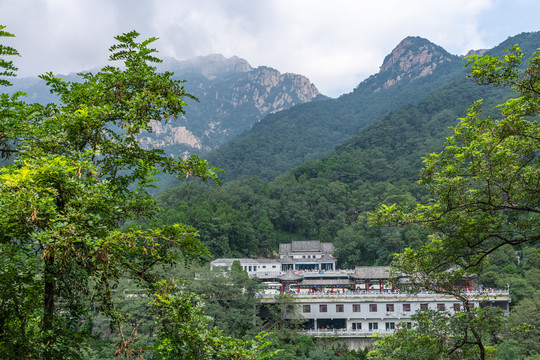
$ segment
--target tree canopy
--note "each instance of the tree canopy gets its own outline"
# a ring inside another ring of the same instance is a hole
[[[499,113],[494,116],[482,116],[482,101],[476,102],[453,129],[453,134],[449,137],[442,152],[430,154],[424,159],[425,166],[419,183],[427,188],[433,195],[428,204],[419,204],[413,209],[400,205],[382,206],[378,211],[371,214],[371,221],[376,224],[408,225],[414,223],[433,233],[430,243],[416,250],[410,249],[397,255],[393,263],[396,272],[409,276],[411,283],[419,288],[445,292],[461,277],[480,272],[494,254],[508,245],[519,251],[523,246],[536,248],[539,237],[538,216],[540,209],[540,159],[539,155],[540,139],[540,125],[537,120],[540,103],[540,50],[536,51],[525,66],[523,52],[516,46],[512,46],[502,58],[488,56],[470,56],[468,64],[471,68],[470,77],[480,85],[491,85],[497,87],[510,87],[519,95],[498,106]],[[468,331],[478,332],[486,316],[478,314],[466,322]],[[485,344],[491,341],[477,336],[477,356],[483,360],[489,355]],[[448,347],[438,358],[449,358],[453,347]],[[381,342],[383,350],[386,339]],[[466,296],[457,294],[466,301]],[[373,355],[376,359],[377,351]]]
[[[490,56],[470,57],[471,78],[481,85],[510,86],[519,96],[499,105],[499,116],[482,116],[482,103],[477,101],[470,109],[468,113],[453,130],[453,135],[447,138],[445,149],[439,153],[429,154],[424,161],[425,165],[420,182],[434,195],[429,204],[419,204],[411,211],[399,206],[383,207],[373,215],[374,222],[401,224],[418,223],[437,234],[437,238],[423,250],[435,268],[456,265],[466,268],[474,268],[480,265],[487,255],[507,244],[515,246],[539,240],[538,216],[540,209],[540,184],[538,180],[540,173],[539,141],[540,137],[540,126],[537,120],[540,103],[540,51],[535,52],[526,68],[521,67],[523,54],[516,45],[502,59]]]
[[[82,73],[78,82],[66,81],[49,73],[41,76],[61,102],[44,106],[24,103],[22,93],[0,94],[0,155],[9,158],[10,164],[1,168],[0,184],[0,358],[78,359],[87,357],[92,337],[92,318],[99,312],[110,322],[110,328],[120,338],[115,354],[131,358],[153,349],[136,347],[137,325],[129,327],[127,314],[121,312],[115,303],[117,287],[122,278],[132,279],[153,301],[159,337],[153,351],[166,359],[172,352],[175,356],[215,358],[238,358],[270,356],[262,350],[266,342],[247,343],[231,338],[212,328],[198,305],[200,299],[157,280],[163,267],[198,259],[206,253],[194,228],[180,223],[145,229],[121,227],[127,220],[152,218],[160,208],[148,192],[156,172],[172,173],[182,180],[192,177],[217,181],[215,169],[209,168],[206,161],[195,156],[184,159],[173,159],[160,150],[142,148],[137,138],[141,131],[151,131],[150,121],[169,121],[184,112],[185,98],[192,96],[184,91],[182,81],[173,79],[171,72],[157,73],[151,64],[161,61],[150,46],[157,38],[137,42],[138,33],[134,31],[116,37],[109,60],[122,62],[121,66],[107,66],[96,73]],[[15,66],[2,57],[19,54],[12,47],[0,46],[2,75],[14,76]],[[204,346],[195,344],[194,333],[200,336]],[[0,37],[13,36],[0,28]],[[183,341],[192,341],[191,347],[185,349]],[[9,85],[9,80],[2,80],[1,85]]]

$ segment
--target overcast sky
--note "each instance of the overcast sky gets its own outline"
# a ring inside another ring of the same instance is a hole
[[[15,34],[17,38],[2,42],[17,48],[22,56],[17,62],[20,76],[38,75],[48,71],[65,74],[103,65],[108,57],[108,47],[114,43],[113,36],[136,29],[144,37],[155,36],[161,38],[156,44],[161,56],[171,56],[182,59],[219,52],[228,57],[235,55],[244,58],[253,66],[270,66],[282,72],[291,72],[306,75],[324,94],[335,97],[349,92],[365,78],[377,72],[385,56],[406,36],[421,36],[443,47],[452,54],[463,55],[470,49],[489,48],[516,34],[540,30],[540,0],[271,0],[0,0],[0,24],[8,26],[5,30]]]

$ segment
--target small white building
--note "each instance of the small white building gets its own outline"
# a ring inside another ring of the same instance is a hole
[[[238,258],[224,258],[222,259],[217,259],[211,262],[210,265],[212,268],[217,267],[225,267],[230,269],[234,261],[238,261],[244,270],[251,276],[259,276],[259,275],[268,277],[274,275],[276,276],[280,274],[281,270],[281,263],[279,259],[260,259]]]
[[[211,267],[222,266],[231,267],[233,261],[239,261],[243,269],[251,276],[257,276],[265,278],[274,277],[290,270],[299,271],[305,271],[324,270],[329,271],[336,270],[336,258],[333,257],[334,245],[331,243],[322,243],[317,240],[312,241],[294,241],[291,243],[281,243],[279,247],[279,259],[261,259],[239,258],[227,258],[217,259],[211,262]]]

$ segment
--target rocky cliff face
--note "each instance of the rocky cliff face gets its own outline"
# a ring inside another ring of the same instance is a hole
[[[266,115],[286,109],[296,104],[307,102],[320,95],[318,89],[305,76],[287,73],[283,74],[273,68],[265,67],[252,68],[246,60],[236,57],[226,58],[221,55],[211,55],[183,61],[167,58],[158,70],[174,71],[176,77],[187,80],[184,86],[188,92],[199,98],[199,103],[190,102],[184,117],[178,121],[164,125],[152,124],[153,132],[141,135],[141,141],[148,147],[159,147],[176,156],[184,156],[189,153],[204,154],[235,136],[248,129]]]
[[[417,37],[407,37],[398,44],[390,54],[386,56],[378,74],[379,80],[383,80],[381,86],[375,90],[379,92],[381,88],[388,88],[406,81],[414,81],[433,74],[436,69],[446,67],[453,69],[461,63],[460,58],[447,52],[447,51],[423,38]]]
[[[199,102],[187,99],[186,115],[179,117],[177,121],[164,124],[155,122],[151,124],[153,132],[141,134],[140,141],[146,148],[162,148],[168,153],[178,157],[194,154],[202,155],[247,130],[266,115],[290,108],[296,104],[308,102],[321,95],[317,88],[305,76],[287,73],[283,74],[270,67],[253,68],[246,60],[234,56],[229,58],[217,54],[181,61],[168,57],[158,67],[158,72],[167,71],[174,72],[174,77],[187,81],[183,84],[187,92],[197,97]],[[28,94],[28,100],[45,104],[57,101],[50,93],[44,82],[37,78],[17,78],[13,80],[14,86],[7,89],[8,92],[23,91]],[[76,81],[80,78],[74,74],[66,76],[68,80]]]

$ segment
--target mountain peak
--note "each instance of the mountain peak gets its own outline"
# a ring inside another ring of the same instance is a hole
[[[211,80],[224,73],[238,72],[242,73],[251,71],[253,69],[248,62],[244,59],[234,56],[227,58],[220,54],[210,54],[212,55],[201,56],[181,61],[171,58],[166,58],[161,68],[170,69],[174,69],[175,71],[184,73],[191,72],[199,73]]]
[[[443,64],[453,62],[459,59],[458,57],[449,53],[441,47],[432,43],[424,38],[409,36],[401,41],[384,60],[379,72],[380,75],[385,75],[386,80],[383,86],[385,88],[389,87],[405,79],[414,80],[424,77],[433,73],[435,69]]]

